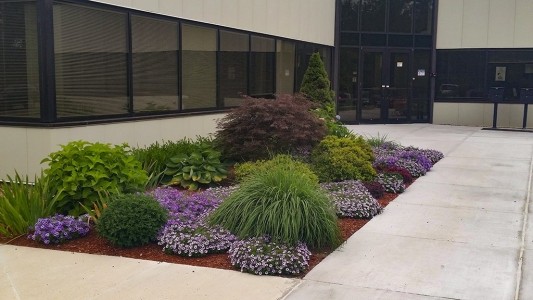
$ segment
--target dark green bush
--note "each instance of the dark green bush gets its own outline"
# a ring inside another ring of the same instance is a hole
[[[141,163],[131,154],[127,145],[114,145],[99,143],[91,143],[84,141],[73,141],[61,147],[61,150],[52,153],[41,162],[48,162],[49,168],[44,171],[49,178],[53,193],[58,195],[56,206],[59,212],[76,216],[85,212],[80,203],[87,207],[93,207],[93,203],[99,200],[100,194],[105,193],[111,194],[132,192],[141,190],[148,180],[147,174],[142,168]]]
[[[275,156],[269,160],[261,160],[254,162],[247,162],[235,165],[235,175],[237,180],[240,181],[244,180],[247,176],[253,175],[259,172],[270,169],[274,167],[280,166],[287,169],[297,171],[310,178],[313,182],[318,183],[318,178],[316,174],[312,171],[310,166],[307,164],[294,159],[289,155],[284,154],[280,154]]]
[[[318,176],[321,182],[325,182],[351,180],[372,181],[377,174],[371,165],[374,159],[372,150],[362,137],[345,137],[341,138],[334,136],[328,136],[315,147],[312,154],[312,165],[313,169]]]
[[[99,234],[115,246],[124,247],[133,247],[143,245],[155,240],[158,232],[167,221],[168,213],[153,197],[141,194],[126,194],[114,196],[109,203],[108,207],[103,212],[96,225]]]
[[[299,95],[280,95],[276,100],[268,99],[246,99],[242,106],[234,109],[219,121],[215,140],[222,151],[223,156],[238,161],[253,161],[267,158],[275,154],[288,153],[299,145],[314,146],[326,135],[326,129],[323,121],[319,120],[310,110],[314,104]]]
[[[300,241],[312,247],[338,246],[340,242],[340,230],[338,226],[334,207],[324,192],[319,188],[318,184],[297,170],[277,165],[248,177],[243,181],[239,189],[233,193],[214,211],[209,220],[211,224],[218,224],[242,238],[269,236],[276,240],[293,245]]]
[[[311,55],[308,67],[304,75],[300,89],[300,93],[304,94],[310,100],[329,110],[328,107],[333,111],[334,101],[334,93],[333,93],[327,72],[318,52]],[[334,116],[334,114],[330,114],[330,116]]]

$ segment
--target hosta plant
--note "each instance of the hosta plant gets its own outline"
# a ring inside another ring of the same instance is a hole
[[[114,145],[99,143],[91,143],[84,141],[74,141],[62,146],[60,150],[52,153],[41,162],[48,163],[48,168],[44,172],[49,178],[53,191],[59,197],[56,205],[59,212],[77,216],[85,212],[80,203],[87,207],[91,207],[100,197],[99,193],[124,193],[140,191],[148,179],[146,172],[142,168],[141,163],[131,154],[127,145]]]
[[[270,237],[255,237],[237,241],[233,243],[228,252],[232,265],[237,268],[242,272],[246,272],[258,275],[296,275],[306,270],[309,266],[309,262],[311,254],[307,247],[304,243],[299,242],[294,245],[289,245],[272,240]]]
[[[171,158],[167,164],[166,175],[171,175],[172,177],[169,183],[171,185],[179,185],[190,190],[196,190],[201,186],[207,186],[213,183],[218,183],[227,177],[227,168],[225,164],[220,161],[221,153],[208,146],[202,146],[199,150],[189,154],[181,153]]]
[[[361,218],[371,218],[382,212],[382,208],[375,198],[370,194],[366,188],[361,182],[353,180],[348,181],[327,183],[320,184],[324,190],[326,190],[336,207],[337,213],[340,217]]]
[[[57,244],[79,237],[85,236],[89,231],[89,225],[85,222],[72,216],[66,216],[58,214],[48,218],[40,218],[33,227],[33,232],[27,238],[46,244]]]

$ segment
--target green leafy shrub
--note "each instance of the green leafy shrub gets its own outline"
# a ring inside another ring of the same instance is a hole
[[[186,138],[176,141],[168,141],[156,142],[144,148],[135,148],[131,150],[133,154],[142,164],[144,169],[149,175],[152,180],[150,187],[154,187],[161,183],[169,181],[172,177],[164,174],[164,172],[170,159],[180,154],[184,154],[188,155],[199,150],[202,145],[213,145],[212,139],[203,137],[197,137],[196,141]]]
[[[323,121],[319,120],[314,114],[309,111],[314,105],[300,95],[280,95],[276,100],[266,99],[255,99],[247,98],[241,106],[234,109],[218,122],[218,130],[216,134],[216,142],[225,157],[238,161],[253,161],[267,158],[271,155],[282,153],[286,153],[300,145],[314,146],[326,135],[326,129]]]
[[[294,159],[289,155],[280,154],[275,156],[269,160],[261,160],[254,162],[248,162],[237,164],[235,166],[235,175],[237,180],[240,181],[244,180],[248,176],[279,166],[286,169],[291,170],[295,170],[310,178],[313,182],[318,183],[318,176],[313,172],[308,164],[299,161]]]
[[[296,170],[277,165],[248,177],[242,183],[239,189],[232,193],[212,214],[209,218],[210,224],[218,224],[242,238],[269,236],[274,239],[294,246],[299,240],[312,247],[338,246],[340,242],[340,230],[338,226],[334,208],[328,197],[320,188],[317,183],[312,181],[307,175]]]
[[[328,107],[333,108],[334,104],[334,94],[331,88],[331,84],[329,80],[327,72],[318,52],[311,55],[307,69],[304,74],[300,90],[300,93],[304,94],[309,99],[323,107]]]
[[[131,192],[140,190],[145,184],[148,178],[139,161],[130,153],[128,145],[114,145],[99,143],[91,143],[84,141],[73,141],[61,147],[61,150],[52,153],[41,162],[48,162],[49,168],[45,170],[45,174],[49,177],[50,183],[53,188],[53,193],[58,195],[57,206],[59,212],[77,216],[84,212],[82,205],[90,208],[99,198],[99,193],[107,192],[113,194],[123,192]]]
[[[158,232],[166,222],[168,217],[168,212],[151,196],[140,194],[124,194],[122,195],[115,195],[112,200],[102,214],[96,226],[99,234],[114,245],[121,247],[133,247],[143,245],[155,240]]]
[[[376,174],[372,166],[372,162],[374,159],[372,150],[362,137],[347,137],[341,138],[334,136],[328,136],[313,150],[312,157],[312,165],[313,169],[318,176],[321,182],[325,182],[351,180],[372,181]]]
[[[340,137],[348,137],[353,135],[349,129],[333,116],[335,114],[334,110],[332,106],[329,106],[325,108],[318,108],[311,111],[322,120],[324,121],[327,128],[327,135],[330,135]]]
[[[207,186],[211,184],[220,182],[227,177],[227,168],[225,164],[220,161],[221,153],[206,145],[202,145],[198,150],[188,155],[184,153],[181,153],[171,158],[167,164],[167,168],[164,174],[173,176],[169,184],[172,185],[179,185],[190,190],[197,190],[200,185]]]
[[[55,206],[57,198],[51,191],[49,179],[41,174],[41,177],[34,176],[34,186],[29,182],[28,175],[23,179],[16,171],[14,178],[7,176],[7,182],[2,184],[0,188],[0,234],[7,237],[11,237],[21,235],[27,233],[32,226],[36,223],[39,218],[47,217],[55,213]]]

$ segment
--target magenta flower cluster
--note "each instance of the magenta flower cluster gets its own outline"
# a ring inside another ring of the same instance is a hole
[[[29,234],[27,238],[46,244],[57,244],[79,237],[87,235],[89,231],[89,224],[71,216],[66,216],[58,214],[51,217],[38,219],[33,229],[33,233]]]
[[[308,268],[311,253],[304,243],[298,243],[294,246],[290,246],[285,244],[274,241],[269,237],[255,237],[237,241],[233,243],[228,252],[232,265],[240,269],[241,272],[246,272],[258,275],[296,275],[302,272]]]
[[[378,202],[361,182],[356,180],[349,180],[340,182],[322,183],[321,188],[325,190],[336,207],[337,215],[341,217],[360,218],[371,218],[382,212],[382,208]]]
[[[419,177],[425,175],[433,166],[437,162],[445,156],[440,151],[427,149],[421,149],[414,147],[403,147],[397,144],[391,143],[383,143],[382,145],[373,148],[374,155],[375,157],[374,166],[379,169],[379,168],[383,169],[387,167],[398,167],[406,169],[412,177]]]

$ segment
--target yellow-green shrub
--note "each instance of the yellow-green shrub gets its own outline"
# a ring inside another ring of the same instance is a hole
[[[280,166],[286,169],[290,169],[295,170],[310,178],[313,182],[318,183],[318,176],[314,173],[309,165],[303,162],[296,160],[289,155],[283,154],[274,156],[271,160],[260,160],[253,162],[248,162],[237,164],[235,167],[235,176],[238,181],[242,181],[246,177],[250,175],[255,174],[261,171],[270,169],[276,166]]]

